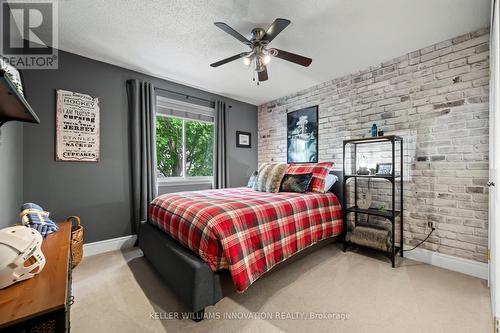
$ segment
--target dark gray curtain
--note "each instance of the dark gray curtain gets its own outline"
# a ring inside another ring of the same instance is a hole
[[[150,202],[157,196],[156,177],[156,171],[155,108],[156,104],[154,87],[151,83],[134,80],[127,80],[127,89],[129,109],[131,149],[132,188],[133,226],[133,232],[138,234],[140,223],[148,220],[148,207]]]
[[[226,143],[226,116],[227,112],[225,103],[220,101],[216,101],[215,106],[215,117],[214,122],[215,126],[214,131],[215,131],[214,160],[214,166],[213,170],[214,178],[214,188],[218,189],[228,187],[228,173],[227,166]]]

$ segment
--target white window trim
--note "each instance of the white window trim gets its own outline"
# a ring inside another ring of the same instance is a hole
[[[188,178],[180,177],[157,177],[157,184],[160,186],[169,186],[192,185],[196,185],[209,184],[213,185],[213,176],[196,176],[194,177],[186,177]]]
[[[157,96],[157,116],[168,118],[177,118],[183,120],[182,132],[183,156],[183,168],[184,172],[186,168],[185,143],[186,143],[185,136],[185,121],[196,121],[215,124],[213,122],[202,120],[196,120],[162,113],[162,109],[174,109],[179,111],[202,114],[208,116],[214,116],[215,110],[211,108],[190,103],[175,100],[160,96]],[[214,176],[186,176],[185,173],[183,177],[157,177],[157,186],[170,186],[193,185],[210,184],[213,186]]]

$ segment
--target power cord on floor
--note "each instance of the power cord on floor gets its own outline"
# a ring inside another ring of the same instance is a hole
[[[425,242],[431,235],[435,229],[435,227],[432,227],[432,229],[425,239],[423,240],[415,246],[412,248],[408,250],[403,250],[403,252],[407,252],[411,251],[415,249]]]

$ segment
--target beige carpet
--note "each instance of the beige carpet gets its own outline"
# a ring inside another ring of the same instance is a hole
[[[397,269],[392,269],[386,259],[366,251],[344,253],[334,244],[330,244],[258,280],[243,294],[231,293],[217,304],[206,309],[212,316],[261,316],[265,319],[205,320],[199,323],[186,319],[167,319],[185,310],[168,289],[164,287],[160,278],[138,249],[110,253],[87,258],[73,271],[73,288],[75,299],[71,312],[71,332],[309,332],[455,332],[492,332],[492,322],[489,293],[485,281],[461,274],[404,259]],[[316,320],[284,320],[275,318],[277,311],[281,317],[308,315],[313,311],[315,315],[330,316],[334,313],[346,313],[349,319],[341,320],[330,319]],[[155,312],[163,319],[151,319]],[[229,279],[225,287],[231,288]]]

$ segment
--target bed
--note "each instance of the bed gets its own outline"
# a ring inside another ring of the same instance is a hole
[[[194,315],[193,319],[202,319],[205,306],[216,304],[223,296],[220,280],[222,271],[228,270],[238,292],[244,292],[251,284],[268,271],[295,254],[320,242],[342,234],[344,229],[342,219],[341,176],[340,172],[334,172],[340,179],[328,193],[296,193],[282,192],[276,193],[260,192],[247,188],[239,188],[175,193],[157,197],[150,205],[150,221],[141,225],[139,236],[139,244],[145,256],[159,272],[169,287]]]

